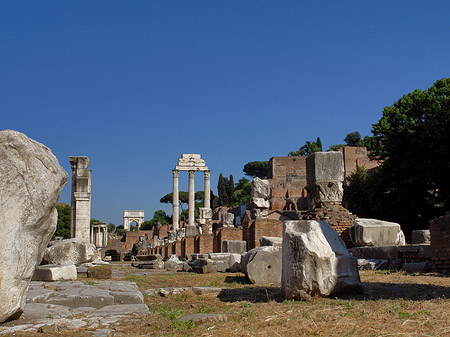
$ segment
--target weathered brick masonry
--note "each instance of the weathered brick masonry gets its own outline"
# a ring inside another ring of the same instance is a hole
[[[442,216],[430,222],[431,248],[431,260],[433,267],[433,271],[446,273],[450,272],[450,213],[448,213],[444,216]]]

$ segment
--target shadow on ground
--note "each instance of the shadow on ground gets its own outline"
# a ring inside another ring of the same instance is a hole
[[[405,283],[392,283],[370,282],[363,282],[364,294],[348,293],[340,293],[331,297],[341,299],[366,301],[367,300],[394,299],[401,299],[417,301],[428,300],[439,298],[443,298],[450,299],[450,287],[446,287],[427,284]],[[283,295],[280,287],[272,286],[262,287],[264,286],[249,287],[234,289],[223,289],[220,293],[218,297],[222,302],[228,302],[247,301],[253,303],[264,303],[273,300],[279,302],[283,301]],[[248,283],[245,277],[239,277],[236,279],[233,277],[227,277],[226,283]]]

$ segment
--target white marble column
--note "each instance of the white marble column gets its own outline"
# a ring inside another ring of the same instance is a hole
[[[204,208],[210,208],[210,171],[208,170],[206,171],[204,171]]]
[[[173,215],[172,213],[173,221],[173,230],[178,230],[179,226],[179,189],[178,185],[179,179],[179,171],[177,170],[173,170],[173,198],[172,202],[173,206]]]
[[[189,221],[188,222],[189,226],[195,226],[195,185],[194,181],[195,171],[189,171],[189,180],[188,201],[188,210],[189,218],[188,216]]]

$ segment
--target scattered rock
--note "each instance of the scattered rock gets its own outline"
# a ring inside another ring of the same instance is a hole
[[[360,218],[354,220],[354,224],[350,229],[350,236],[353,243],[357,246],[396,246],[405,245],[405,238],[400,226],[398,223],[384,221],[373,219],[364,219]]]
[[[10,319],[17,319],[21,315],[25,302],[25,295],[36,266],[40,263],[45,249],[56,228],[57,218],[57,212],[55,206],[58,201],[61,191],[68,179],[68,175],[59,164],[56,158],[47,147],[16,131],[0,131],[0,200],[0,255],[3,261],[0,265],[0,323]]]
[[[48,281],[77,280],[77,270],[75,265],[60,266],[58,265],[41,265],[36,268],[32,278],[33,281]]]
[[[92,266],[88,267],[87,273],[87,277],[89,278],[102,279],[111,279],[112,275],[112,267],[109,265],[102,265],[100,266]]]
[[[363,288],[359,277],[357,259],[350,255],[343,241],[336,232],[324,221],[299,220],[301,221],[284,221],[282,259],[282,290],[286,299],[307,299],[317,296],[328,296],[332,294],[347,291],[362,292]]]
[[[430,262],[410,262],[408,263],[404,263],[401,270],[405,271],[407,273],[424,273],[431,272],[432,266]]]
[[[414,244],[430,244],[431,237],[430,234],[430,230],[413,230],[411,233],[411,243]]]
[[[244,256],[242,264],[243,266],[243,271],[252,284],[270,284],[281,285],[282,249],[278,247],[267,246],[265,247],[260,247],[252,249]]]
[[[44,255],[43,262],[47,264],[68,265],[73,265],[73,264],[78,266],[84,263],[92,262],[98,258],[96,247],[93,245],[76,238],[65,240],[57,242],[51,246],[47,248]]]
[[[224,240],[222,243],[222,252],[235,253],[242,253],[247,251],[247,242],[242,240]]]
[[[267,246],[282,247],[283,238],[277,237],[273,237],[263,236],[259,238],[260,244],[260,246]]]

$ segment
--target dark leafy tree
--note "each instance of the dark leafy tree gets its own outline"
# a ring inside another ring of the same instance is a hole
[[[320,137],[317,137],[316,144],[319,149],[321,149],[318,151],[322,152],[322,145]]]
[[[345,144],[334,144],[336,145],[331,145],[327,151],[338,151],[342,148],[346,146]]]
[[[236,203],[241,204],[245,204],[250,199],[251,187],[251,183],[248,179],[244,178],[241,178],[236,185],[234,191],[233,197]]]
[[[322,150],[322,145],[319,137],[318,137],[316,142],[314,142],[306,141],[306,143],[296,151],[292,151],[288,153],[288,156],[308,156],[316,152],[321,152]]]
[[[115,224],[111,223],[110,222],[107,226],[107,231],[108,233],[112,233],[114,232],[116,227]]]
[[[359,132],[357,130],[346,135],[345,139],[343,140],[345,141],[347,146],[358,147],[364,146],[364,142],[361,138],[361,136]]]
[[[228,179],[227,179],[221,174],[219,175],[218,186],[218,202],[219,206],[225,206],[229,204],[228,191]]]
[[[418,89],[404,96],[392,105],[385,108],[381,119],[373,127],[372,132],[374,136],[373,147],[370,155],[374,158],[383,161],[379,176],[380,194],[385,205],[389,205],[386,215],[389,219],[397,221],[412,228],[425,227],[432,218],[450,210],[450,142],[450,79],[441,79],[427,90],[422,91]]]
[[[165,211],[161,210],[156,210],[158,211],[155,211],[152,219],[150,220],[145,221],[141,224],[140,229],[145,230],[151,230],[155,226],[159,223],[158,222],[164,225],[170,222],[171,221],[171,217],[166,214]]]
[[[69,239],[70,237],[70,223],[71,213],[70,206],[68,205],[57,205],[56,208],[58,213],[57,228],[53,236],[53,238],[57,236],[63,237],[65,239]]]
[[[268,161],[255,161],[245,164],[243,170],[246,175],[252,177],[257,177],[263,179],[267,179],[268,175]]]

